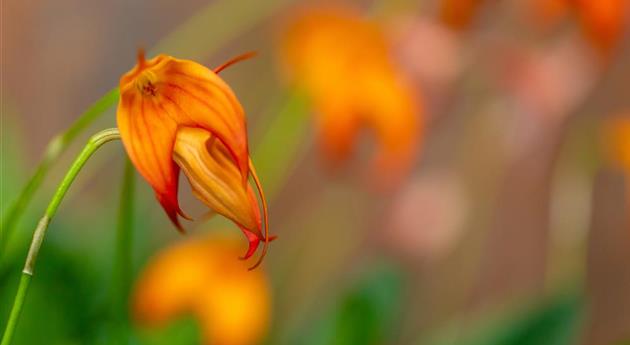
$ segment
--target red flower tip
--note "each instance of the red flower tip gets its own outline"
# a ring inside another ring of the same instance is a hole
[[[192,218],[184,212],[180,208],[176,197],[172,197],[167,194],[160,194],[156,193],[156,197],[163,208],[168,217],[180,233],[185,234],[186,232],[179,220],[179,216],[183,217],[183,218],[188,220],[192,220]]]
[[[256,251],[260,243],[260,239],[259,236],[245,228],[241,227],[242,230],[246,237],[248,241],[248,251],[242,256],[238,258],[241,260],[248,260]]]

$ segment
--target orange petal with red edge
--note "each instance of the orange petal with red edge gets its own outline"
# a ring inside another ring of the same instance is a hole
[[[183,215],[179,207],[177,196],[179,170],[172,160],[172,149],[175,131],[177,127],[175,122],[156,109],[154,101],[150,98],[144,97],[133,92],[121,95],[119,103],[117,118],[123,144],[132,162],[140,173],[149,183],[154,190],[157,198],[169,217],[178,228],[182,229],[177,217],[178,214]]]

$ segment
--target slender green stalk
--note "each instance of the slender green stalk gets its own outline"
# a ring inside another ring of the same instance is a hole
[[[104,144],[110,141],[119,139],[120,135],[117,129],[108,129],[100,132],[91,137],[66,174],[50,202],[46,210],[44,215],[39,222],[34,232],[31,244],[22,273],[18,289],[5,331],[0,345],[10,345],[24,302],[33,273],[37,257],[49,224],[56,213],[60,204],[67,192],[69,188],[84,165],[94,152]]]
[[[3,218],[0,227],[0,253],[4,253],[4,249],[23,214],[26,207],[30,202],[43,181],[50,167],[68,147],[81,132],[110,107],[117,102],[119,95],[119,90],[116,88],[107,93],[86,110],[66,131],[51,140],[46,149],[44,157],[37,167],[35,172],[31,177],[22,191],[7,213]]]
[[[116,238],[116,261],[114,267],[114,272],[112,292],[112,318],[115,324],[117,332],[120,338],[118,342],[121,344],[126,343],[127,331],[126,327],[128,319],[127,314],[127,302],[132,280],[132,254],[133,224],[135,189],[135,169],[130,160],[126,159],[123,176],[123,181],[121,186],[117,227]]]

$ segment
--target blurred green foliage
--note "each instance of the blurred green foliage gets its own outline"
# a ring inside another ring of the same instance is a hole
[[[581,294],[573,292],[564,292],[544,302],[535,302],[533,306],[526,307],[520,306],[515,310],[510,310],[483,322],[472,322],[477,326],[459,331],[454,327],[443,332],[444,334],[436,337],[436,340],[425,342],[419,344],[442,345],[456,344],[463,345],[568,345],[577,343],[583,314],[584,302]]]
[[[355,286],[340,297],[322,317],[318,322],[304,330],[298,339],[294,340],[293,344],[312,345],[325,345],[382,344],[393,338],[395,334],[396,325],[400,315],[403,289],[403,273],[395,266],[381,266],[369,271],[354,284]]]
[[[22,140],[23,136],[19,128],[11,121],[7,121],[3,123],[2,133],[0,134],[2,142],[0,154],[2,161],[0,165],[0,181],[2,181],[0,191],[1,219],[2,225],[10,210],[8,206],[13,202],[14,197],[25,180],[25,176],[24,172],[26,168],[24,158],[26,155],[23,149]],[[15,247],[8,246],[3,249],[0,244],[0,268],[7,264],[1,258],[15,251]],[[6,232],[3,226],[0,224],[0,243],[3,243],[6,239]],[[12,143],[12,145],[7,145],[7,143]]]
[[[201,344],[201,339],[199,329],[194,319],[190,317],[184,317],[175,321],[161,329],[146,329],[138,331],[134,343],[146,345],[188,345]]]
[[[96,337],[102,324],[104,307],[103,301],[104,291],[97,283],[94,270],[86,265],[77,255],[63,249],[51,240],[40,252],[40,259],[45,260],[47,264],[38,269],[38,274],[34,279],[24,307],[23,318],[18,325],[14,344],[84,344],[91,343]],[[17,284],[19,268],[23,258],[15,256],[6,258],[7,264],[0,274],[0,313],[0,324],[5,324],[10,304],[13,298]]]

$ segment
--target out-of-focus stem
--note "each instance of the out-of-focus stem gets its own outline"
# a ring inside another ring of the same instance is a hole
[[[287,177],[294,165],[299,150],[304,148],[303,143],[309,142],[303,139],[307,132],[309,120],[307,114],[309,110],[307,96],[298,90],[294,90],[289,94],[279,110],[274,109],[277,113],[256,146],[253,157],[260,180],[264,182],[266,194],[275,195],[281,184]]]
[[[0,345],[10,345],[24,302],[33,273],[37,257],[50,222],[56,213],[60,204],[72,183],[87,161],[98,148],[110,141],[119,139],[120,135],[117,129],[108,129],[100,132],[91,137],[66,174],[50,202],[46,210],[44,215],[40,220],[35,230],[31,244],[22,273],[18,289],[5,331]]]
[[[135,194],[135,170],[129,159],[125,159],[125,164],[120,194],[116,238],[116,261],[114,267],[114,272],[112,292],[112,316],[118,330],[121,338],[126,337],[126,333],[124,328],[127,323],[127,301],[132,279],[132,251],[134,204]],[[119,343],[126,343],[125,339],[119,339]]]
[[[47,146],[44,157],[37,167],[35,171],[18,197],[4,217],[0,226],[0,253],[4,253],[5,246],[20,220],[27,206],[33,198],[35,192],[40,186],[49,170],[52,165],[82,131],[118,100],[119,92],[117,87],[107,93],[86,110],[66,131],[52,139]]]

